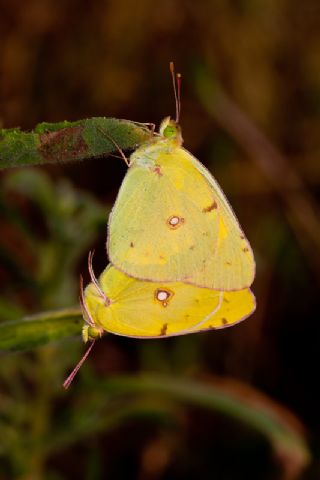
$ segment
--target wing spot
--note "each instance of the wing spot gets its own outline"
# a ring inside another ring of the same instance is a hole
[[[223,325],[227,325],[228,323],[227,319],[226,318],[222,318],[221,321]]]
[[[166,222],[171,229],[176,229],[186,222],[184,218],[177,215],[171,215],[167,220]]]
[[[160,336],[165,336],[167,332],[168,324],[169,323],[164,323],[160,331]]]
[[[240,235],[240,237],[241,239],[245,239],[244,235]]]
[[[163,175],[161,169],[162,168],[158,165],[155,165],[154,169],[152,171],[158,175],[158,176],[162,176]]]
[[[246,247],[242,249],[243,252],[247,252],[250,250]]]
[[[217,201],[213,201],[213,203],[207,207],[204,207],[202,210],[203,213],[208,213],[212,211],[213,210],[218,208],[218,206],[216,202]]]
[[[167,307],[170,301],[174,295],[174,292],[168,289],[164,289],[161,288],[157,289],[156,288],[154,295],[155,300],[159,302],[163,307]]]
[[[132,242],[130,242],[130,247],[133,248],[134,248],[134,243]]]
[[[195,246],[196,245],[191,245],[189,248],[189,250],[194,250]]]
[[[202,235],[205,236],[209,236],[209,232],[203,232]]]
[[[230,303],[228,302],[230,301],[225,298],[222,300],[227,303]]]
[[[228,261],[224,263],[226,264],[224,265],[231,266],[232,264],[232,263]]]

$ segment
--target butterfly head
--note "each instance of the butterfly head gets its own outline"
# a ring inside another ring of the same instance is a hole
[[[165,139],[176,141],[178,144],[182,144],[183,141],[181,132],[181,128],[179,124],[174,120],[169,117],[167,117],[161,122],[159,132]]]
[[[82,336],[84,343],[88,343],[86,342],[91,341],[98,339],[96,338],[101,338],[101,337],[103,333],[103,329],[99,327],[92,325],[85,324],[83,327],[82,332]]]
[[[167,117],[161,122],[159,130],[160,135],[170,142],[179,146],[183,143],[181,128],[179,124],[181,108],[181,74],[176,74],[175,71],[173,62],[170,62],[170,69],[172,80],[176,110],[176,117],[174,121],[170,116]]]

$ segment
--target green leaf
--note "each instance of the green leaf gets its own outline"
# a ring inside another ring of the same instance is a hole
[[[73,122],[66,121],[52,124],[44,123],[38,124],[32,132],[24,132],[19,129],[0,129],[0,169],[12,167],[65,162],[88,159],[99,156],[105,156],[117,150],[116,145],[123,150],[132,149],[151,138],[151,131],[146,125],[124,120],[119,120],[114,118],[97,117],[86,119]]]
[[[26,350],[78,334],[80,335],[83,323],[83,318],[80,309],[75,308],[71,309],[65,309],[37,314],[32,316],[26,317],[20,320],[0,323],[0,351],[5,351],[9,352]]]

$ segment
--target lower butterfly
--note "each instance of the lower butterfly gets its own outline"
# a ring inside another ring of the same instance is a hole
[[[249,288],[227,292],[212,290],[178,282],[167,283],[145,281],[132,278],[121,272],[111,265],[107,266],[98,279],[95,277],[92,266],[92,255],[89,255],[89,268],[91,283],[84,289],[81,285],[81,303],[85,324],[83,328],[83,338],[85,342],[92,340],[90,348],[72,373],[64,383],[66,389],[69,385],[90,351],[96,339],[100,337],[106,332],[123,336],[143,339],[164,338],[214,329],[219,329],[231,326],[243,320],[253,313],[255,309],[255,297]]]
[[[225,328],[243,320],[253,313],[255,306],[255,299],[250,289],[227,292],[217,291],[177,282],[168,284],[138,280],[128,276],[109,265],[102,273],[98,281],[92,274],[92,282],[86,288],[82,296],[82,305],[84,318],[86,322],[84,329],[84,340],[93,339],[100,336],[105,332],[129,337],[144,338],[152,338],[167,337],[192,333],[205,330]]]

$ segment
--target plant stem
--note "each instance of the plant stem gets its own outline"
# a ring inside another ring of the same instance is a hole
[[[125,120],[120,120],[113,118],[95,117],[90,119],[86,119],[73,122],[45,123],[38,124],[32,132],[23,132],[19,128],[11,129],[0,129],[0,169],[21,166],[67,162],[106,156],[115,151],[117,146],[123,150],[132,149],[151,138],[151,131],[145,125]]]

